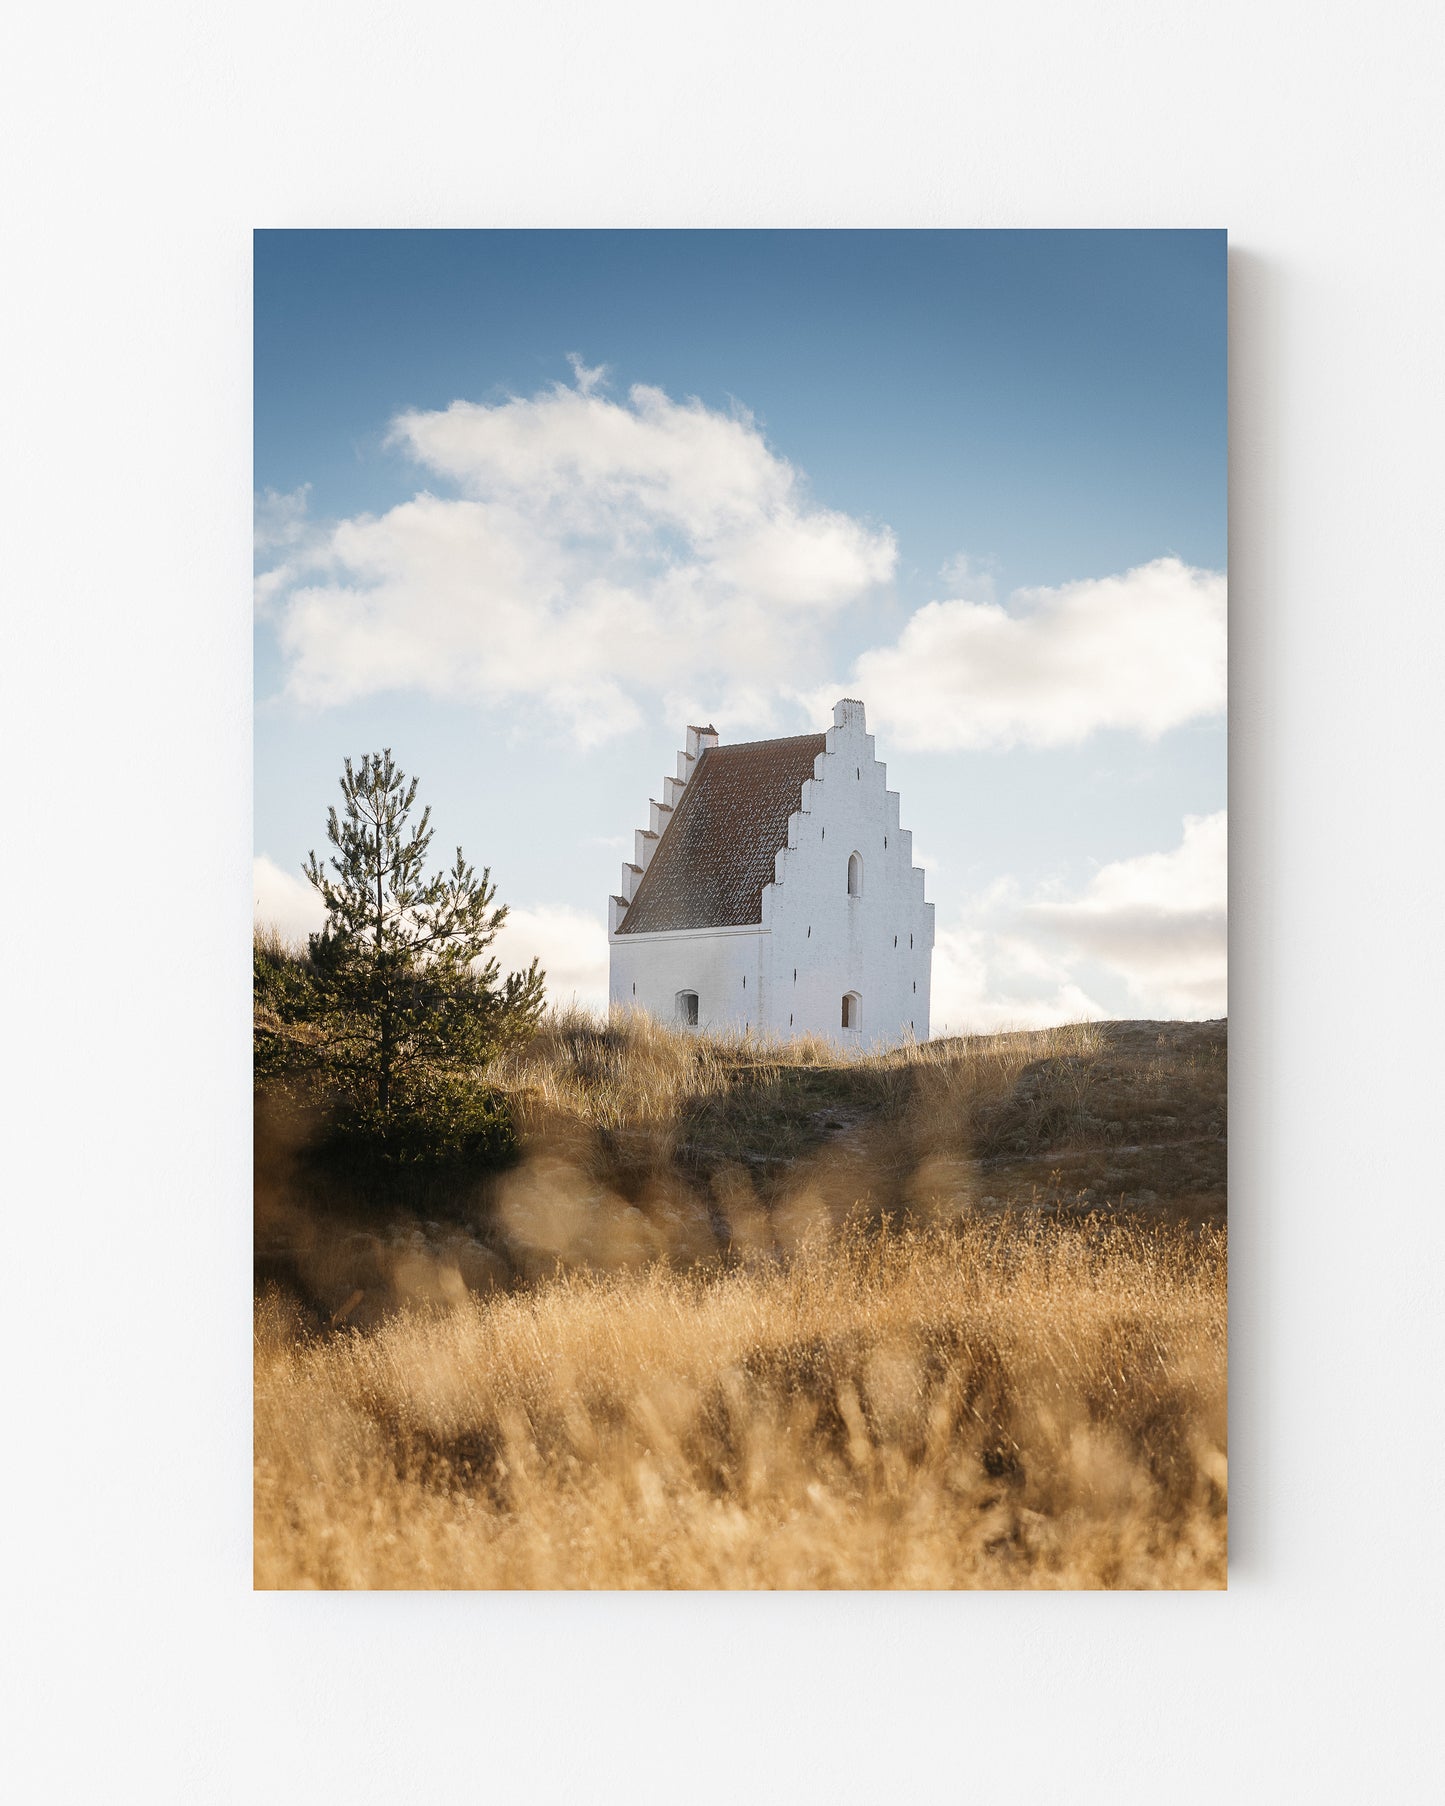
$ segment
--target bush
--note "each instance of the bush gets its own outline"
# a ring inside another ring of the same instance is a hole
[[[519,1139],[510,1104],[504,1094],[474,1078],[433,1074],[426,1083],[395,1099],[384,1115],[369,1097],[341,1092],[333,1096],[328,1130],[318,1152],[330,1165],[382,1170],[484,1170],[507,1164],[517,1153]]]

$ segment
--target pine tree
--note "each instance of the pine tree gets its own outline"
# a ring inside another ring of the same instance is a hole
[[[545,977],[534,960],[526,973],[512,973],[499,985],[499,964],[485,953],[508,916],[506,905],[495,906],[489,867],[478,876],[458,846],[451,870],[425,875],[432,834],[429,806],[412,825],[418,782],[405,776],[387,750],[364,756],[358,767],[346,758],[341,784],[343,809],[330,808],[326,833],[335,852],[324,865],[312,850],[304,870],[328,909],[325,928],[311,939],[311,964],[325,1008],[329,1061],[385,1137],[398,1114],[416,1106],[441,1074],[478,1063],[535,1022],[542,1008]]]

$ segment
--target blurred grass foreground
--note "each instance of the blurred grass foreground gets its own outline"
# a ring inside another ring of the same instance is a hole
[[[606,1021],[557,1013],[477,1075],[512,1125],[507,1152],[485,1162],[368,1170],[315,1157],[326,1138],[315,1101],[262,1084],[257,1098],[256,1585],[263,1587],[1221,1587],[1226,1575],[1225,1025],[1124,1022],[944,1041],[856,1059],[810,1044],[710,1039],[627,1016]]]

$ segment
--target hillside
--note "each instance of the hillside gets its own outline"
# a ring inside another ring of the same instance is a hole
[[[320,1173],[307,1161],[307,1121],[258,1100],[256,1253],[258,1279],[280,1281],[317,1321],[375,1322],[407,1298],[433,1300],[536,1278],[562,1265],[615,1268],[662,1256],[689,1263],[753,1249],[787,1249],[811,1231],[886,1217],[931,1223],[1025,1211],[1066,1218],[1099,1215],[1199,1226],[1225,1220],[1226,1024],[1122,1022],[946,1040],[861,1059],[845,1059],[823,1044],[698,1037],[639,1018],[608,1024],[574,1012],[552,1016],[524,1048],[494,1063],[484,1077],[505,1099],[520,1145],[517,1159],[498,1170],[367,1175]]]
[[[1219,1587],[1226,1577],[1226,1248],[1224,1229],[1224,1024],[1115,1023],[945,1042],[849,1061],[818,1046],[697,1038],[638,1019],[609,1025],[575,1015],[551,1018],[529,1042],[487,1069],[517,1138],[512,1158],[487,1170],[341,1174],[310,1158],[306,1117],[261,1096],[257,1140],[256,1579],[261,1587]]]

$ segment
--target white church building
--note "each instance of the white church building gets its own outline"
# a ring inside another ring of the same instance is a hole
[[[934,905],[924,899],[924,872],[912,863],[911,834],[900,827],[898,793],[889,791],[860,700],[844,699],[826,732],[721,746],[714,727],[687,727],[685,748],[635,841],[634,860],[623,866],[621,892],[609,902],[610,998],[614,1007],[642,1009],[663,1020],[710,1029],[751,1029],[778,1036],[817,1034],[843,1047],[883,1047],[928,1036]]]

